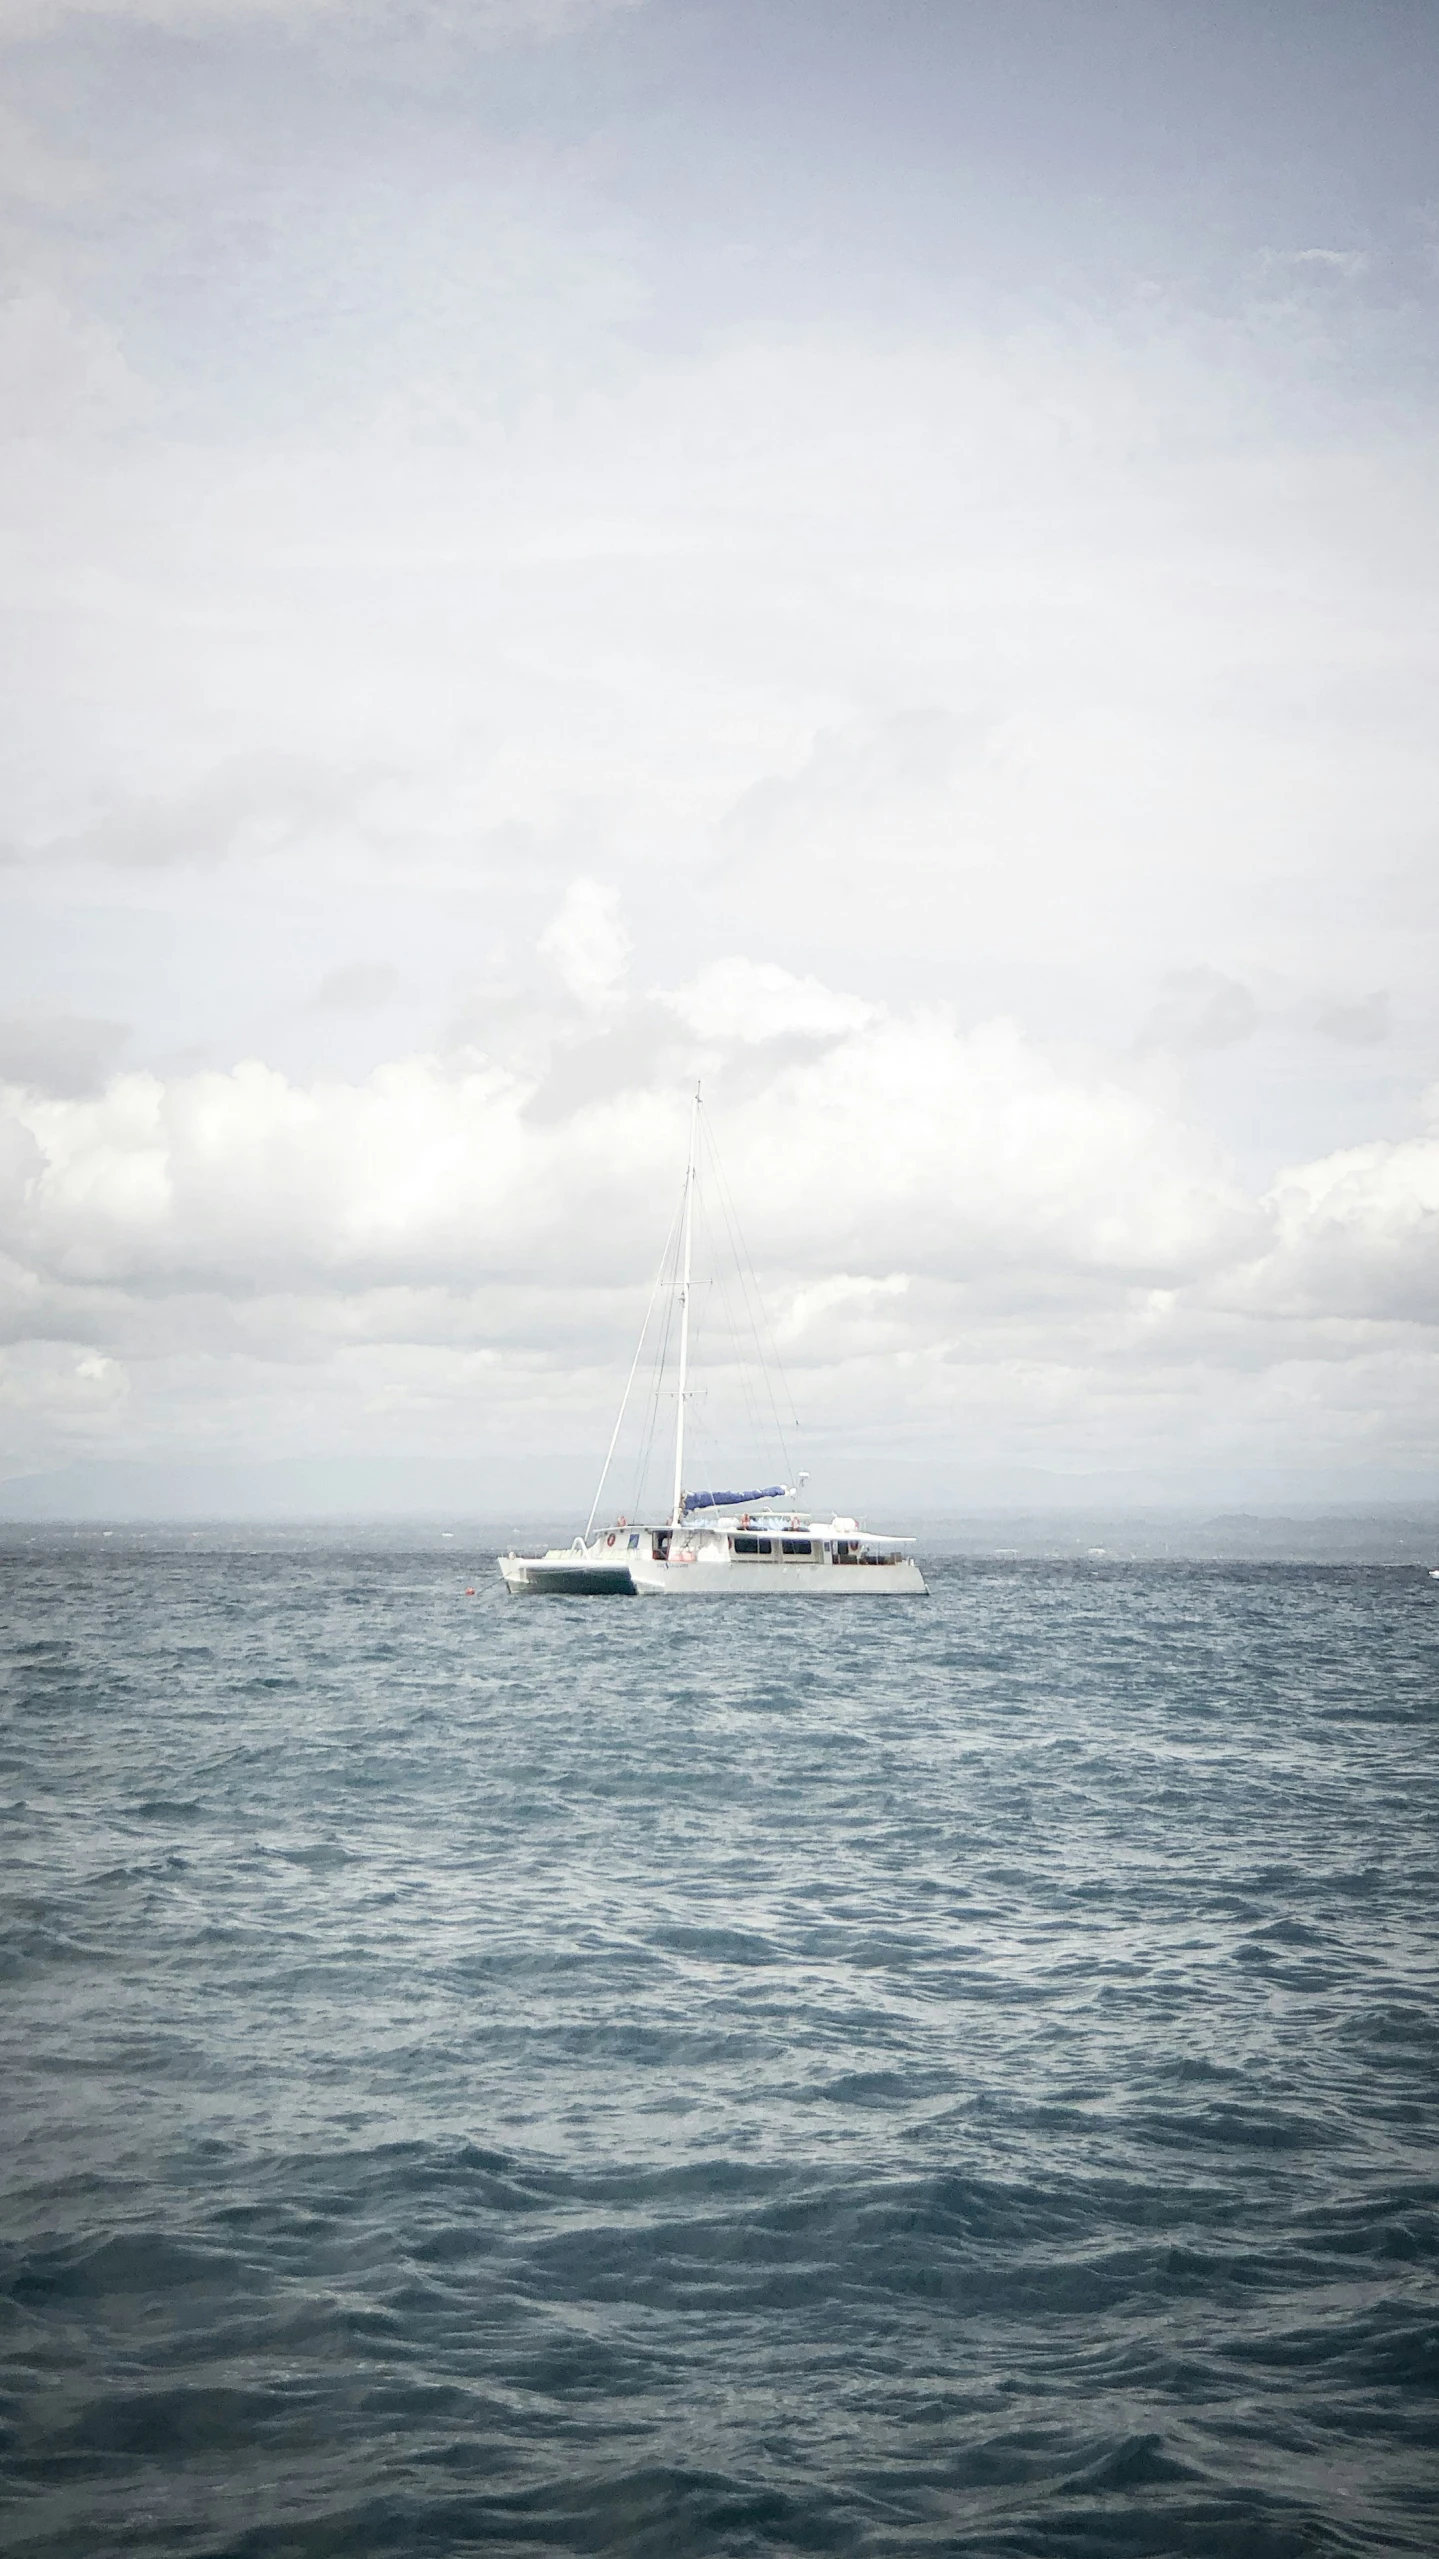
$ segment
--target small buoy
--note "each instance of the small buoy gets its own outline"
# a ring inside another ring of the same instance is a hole
[[[471,1596],[476,1595],[474,1586],[468,1586],[464,1595]]]

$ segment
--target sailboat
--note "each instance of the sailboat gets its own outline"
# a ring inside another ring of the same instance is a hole
[[[809,1596],[874,1597],[925,1596],[927,1590],[908,1538],[872,1532],[847,1515],[817,1516],[800,1501],[805,1478],[732,1491],[708,1485],[686,1490],[686,1418],[691,1399],[691,1305],[701,1103],[698,1085],[693,1098],[684,1183],[677,1218],[680,1242],[669,1270],[670,1306],[659,1355],[655,1394],[676,1312],[678,1337],[672,1495],[667,1517],[646,1522],[620,1514],[607,1529],[595,1526],[675,1235],[673,1223],[585,1531],[570,1546],[527,1557],[512,1551],[498,1557],[498,1568],[511,1595],[717,1597]]]

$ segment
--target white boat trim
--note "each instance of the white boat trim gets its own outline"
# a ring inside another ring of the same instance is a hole
[[[907,1537],[861,1529],[852,1519],[823,1521],[797,1512],[694,1525],[692,1517],[681,1526],[620,1523],[612,1530],[532,1559],[510,1553],[499,1558],[499,1568],[511,1593],[561,1596],[772,1597],[776,1595],[866,1597],[925,1596],[928,1590]]]

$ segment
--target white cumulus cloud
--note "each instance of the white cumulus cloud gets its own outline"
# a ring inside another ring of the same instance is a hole
[[[584,1008],[603,1010],[619,999],[632,944],[619,912],[618,891],[585,877],[570,882],[554,917],[539,938],[540,956],[550,962],[567,992]]]
[[[1286,1412],[1289,1449],[1362,1437],[1372,1422],[1312,1384],[1344,1360],[1397,1408],[1399,1444],[1435,1412],[1439,1140],[1364,1146],[1293,1168],[1266,1197],[1246,1190],[1208,1139],[1120,1064],[1038,1043],[1003,1020],[967,1029],[944,1007],[885,1008],[758,963],[719,961],[658,1003],[706,1042],[711,1119],[809,1427],[898,1450],[995,1443],[1115,1464],[1141,1448],[1179,1473],[1216,1438],[1252,1438]],[[537,1079],[474,1053],[400,1057],[365,1077],[300,1081],[255,1061],[223,1073],[119,1074],[95,1096],[7,1088],[0,1126],[0,1327],[14,1346],[5,1375],[21,1461],[142,1431],[158,1446],[385,1445],[593,1441],[645,1296],[684,1152],[685,1092],[666,1057],[617,1088],[536,1117]],[[643,1030],[657,999],[623,999],[598,961],[587,978]],[[577,900],[569,909],[576,950],[614,918]],[[585,1013],[557,1042],[589,1038]]]
[[[758,1043],[786,1037],[829,1038],[861,1029],[878,1019],[880,1008],[858,997],[833,991],[811,975],[800,977],[774,963],[757,963],[739,956],[716,960],[679,988],[661,998],[701,1038]]]

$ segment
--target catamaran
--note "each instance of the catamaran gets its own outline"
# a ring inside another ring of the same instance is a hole
[[[802,1505],[803,1474],[794,1485],[774,1482],[742,1491],[686,1487],[686,1414],[692,1395],[690,1367],[694,1231],[701,1105],[697,1086],[691,1114],[688,1155],[677,1223],[680,1239],[670,1272],[671,1316],[679,1315],[672,1496],[667,1517],[654,1522],[619,1515],[606,1530],[594,1527],[670,1255],[667,1243],[586,1527],[570,1546],[527,1557],[511,1551],[497,1560],[509,1593],[563,1596],[925,1596],[926,1585],[911,1551],[914,1540],[867,1530],[849,1515],[818,1516]]]

